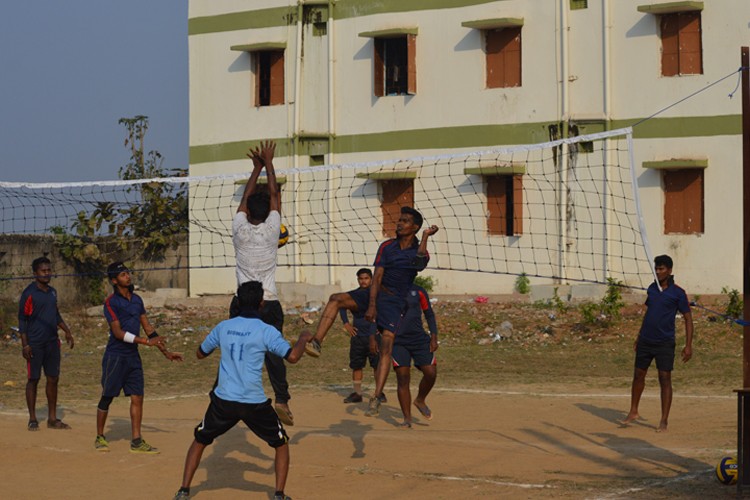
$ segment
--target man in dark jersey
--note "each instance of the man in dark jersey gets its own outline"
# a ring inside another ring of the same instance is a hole
[[[382,334],[375,392],[370,399],[366,416],[378,416],[381,402],[380,398],[392,365],[392,349],[395,336],[398,335],[400,323],[406,306],[406,296],[418,272],[425,268],[429,260],[427,245],[428,238],[439,230],[434,224],[423,231],[421,243],[416,236],[423,223],[423,216],[412,207],[401,207],[401,214],[396,227],[396,238],[385,241],[379,247],[374,263],[375,271],[370,292],[370,301],[365,317],[369,321],[376,321],[377,327]]]
[[[672,274],[673,261],[668,255],[660,255],[654,259],[657,282],[652,283],[647,290],[646,311],[639,334],[635,342],[635,366],[631,392],[631,409],[622,424],[627,425],[639,418],[638,406],[645,384],[646,374],[652,360],[656,358],[656,363],[661,392],[661,419],[656,432],[666,432],[668,427],[668,419],[672,398],[671,373],[673,369],[675,353],[675,318],[678,311],[682,314],[685,322],[686,341],[681,354],[683,362],[687,362],[692,356],[693,321],[686,293],[683,289],[675,284]]]
[[[426,402],[426,398],[436,382],[437,370],[435,352],[438,348],[438,331],[434,312],[427,291],[417,285],[413,285],[406,297],[407,307],[402,320],[398,335],[395,337],[393,349],[393,365],[397,376],[398,398],[404,416],[403,427],[410,428],[412,423],[411,412],[410,372],[412,359],[423,375],[419,385],[418,394],[413,403],[423,416],[428,420],[432,420],[432,413]],[[424,330],[422,319],[423,313],[428,325],[429,333]]]
[[[47,427],[54,429],[71,429],[68,425],[57,418],[57,400],[61,358],[58,327],[65,332],[66,341],[72,350],[75,343],[70,330],[59,313],[56,290],[50,284],[52,273],[50,260],[44,256],[33,260],[32,269],[35,279],[22,293],[19,302],[18,322],[22,345],[22,355],[27,364],[26,400],[29,413],[28,431],[37,431],[39,427],[35,409],[38,384],[43,368],[46,378],[46,392],[48,404],[48,414]]]
[[[144,376],[138,345],[156,346],[169,361],[183,361],[182,354],[167,351],[163,338],[159,337],[146,315],[144,304],[140,296],[134,293],[129,269],[121,262],[114,262],[108,267],[107,274],[114,288],[114,292],[104,302],[104,315],[110,327],[109,338],[102,361],[102,395],[97,407],[97,434],[94,445],[97,451],[109,452],[109,444],[104,435],[104,431],[109,407],[114,397],[118,397],[121,391],[131,399],[130,411],[132,438],[129,449],[133,453],[156,454],[160,452],[144,440],[141,435],[144,389]],[[147,337],[139,336],[142,326]]]

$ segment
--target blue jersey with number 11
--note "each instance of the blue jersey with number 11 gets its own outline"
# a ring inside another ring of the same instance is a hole
[[[207,355],[217,348],[221,349],[221,356],[217,387],[213,390],[217,396],[225,400],[246,403],[264,403],[266,399],[262,384],[262,372],[266,351],[285,358],[291,350],[290,345],[276,328],[255,317],[251,318],[239,316],[222,322],[212,330],[200,346],[201,351]]]

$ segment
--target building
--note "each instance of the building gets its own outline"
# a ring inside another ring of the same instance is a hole
[[[737,70],[740,64],[740,47],[749,37],[750,4],[742,0],[675,1],[555,0],[442,0],[339,0],[335,2],[267,0],[191,0],[189,10],[190,106],[190,176],[245,173],[251,167],[245,155],[249,144],[267,138],[277,140],[277,169],[434,154],[441,152],[548,141],[552,137],[585,134],[632,125]],[[693,293],[718,293],[723,286],[741,288],[741,124],[739,96],[728,98],[740,79],[738,74],[634,127],[634,150],[639,191],[652,252],[672,255],[680,282]],[[516,276],[427,271],[438,279],[441,293],[499,293],[511,291]],[[305,265],[304,259],[288,260],[296,265],[281,266],[277,280],[354,286],[353,267]],[[191,269],[191,293],[223,293],[234,288],[233,269]],[[404,182],[378,182],[379,197],[414,197]],[[487,177],[485,195],[512,188],[493,186]],[[368,264],[377,246],[376,239],[366,249]],[[294,195],[287,191],[284,203],[294,203]]]

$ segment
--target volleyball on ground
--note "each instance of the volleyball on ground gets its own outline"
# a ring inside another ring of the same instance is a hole
[[[731,485],[736,483],[738,476],[738,465],[736,459],[733,457],[725,457],[717,464],[716,471],[716,477],[722,484]]]
[[[287,243],[289,239],[289,232],[285,225],[281,223],[278,245],[279,248],[287,244]]]

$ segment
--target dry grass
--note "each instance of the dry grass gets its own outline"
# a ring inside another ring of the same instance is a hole
[[[441,332],[438,385],[442,387],[491,388],[552,385],[593,390],[613,389],[629,390],[633,359],[632,344],[641,322],[643,306],[627,306],[622,319],[608,327],[582,324],[580,315],[574,308],[566,312],[525,304],[476,304],[465,302],[438,302],[435,307]],[[208,392],[215,378],[218,355],[198,363],[193,353],[211,327],[223,318],[224,309],[196,309],[150,311],[149,317],[169,343],[170,349],[185,353],[186,362],[170,363],[156,350],[141,349],[147,384],[147,397],[162,397]],[[678,360],[673,381],[677,392],[700,394],[730,391],[741,384],[742,332],[738,326],[713,321],[697,310],[693,360],[684,365]],[[102,317],[89,318],[77,311],[64,311],[66,320],[73,330],[77,344],[73,350],[64,349],[60,394],[61,404],[95,403],[100,393],[100,362],[107,336],[107,325]],[[347,386],[351,380],[348,365],[348,339],[337,322],[327,338],[323,356],[315,360],[306,357],[296,366],[290,366],[288,372],[293,395],[295,386]],[[25,364],[21,357],[19,343],[5,338],[0,344],[0,403],[6,408],[24,408]],[[286,317],[285,335],[292,340],[305,325],[297,316]],[[678,350],[684,342],[683,323],[678,320]],[[7,322],[14,307],[5,304],[3,319]],[[501,329],[502,322],[510,322],[513,330]],[[503,335],[503,340],[491,341],[496,332]],[[11,333],[5,324],[2,332]]]

